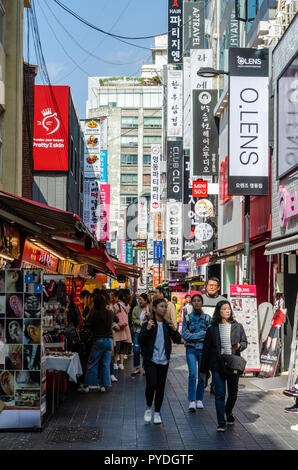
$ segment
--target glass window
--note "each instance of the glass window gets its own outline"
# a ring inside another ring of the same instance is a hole
[[[131,147],[138,146],[138,136],[128,135],[124,135],[126,136],[121,136],[121,146]]]
[[[144,154],[143,157],[143,165],[146,166],[151,165],[151,154]]]
[[[136,174],[121,174],[120,179],[121,184],[126,185],[137,185],[138,181],[138,175]]]
[[[127,206],[136,202],[138,196],[136,194],[134,195],[120,195],[120,202],[121,206]]]
[[[121,165],[136,166],[138,162],[138,156],[133,154],[122,154],[121,157]]]
[[[150,127],[161,128],[162,126],[162,117],[144,117],[144,127]]]
[[[162,136],[144,136],[144,146],[150,146],[152,144],[161,144],[162,142]]]
[[[134,128],[138,127],[138,117],[122,116],[121,123],[121,127],[124,128]]]

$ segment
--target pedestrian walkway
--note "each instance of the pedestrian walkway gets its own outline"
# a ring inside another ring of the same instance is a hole
[[[236,423],[228,428],[224,434],[216,431],[217,424],[214,402],[214,395],[209,394],[209,386],[205,393],[204,408],[193,414],[188,412],[187,389],[188,374],[185,359],[184,346],[174,346],[169,370],[164,402],[161,412],[163,425],[146,425],[143,420],[145,401],[144,397],[145,377],[141,376],[131,378],[132,358],[127,359],[124,371],[116,371],[119,380],[108,393],[95,392],[87,394],[78,393],[74,390],[68,393],[66,400],[41,432],[5,432],[0,433],[0,450],[6,449],[79,450],[95,450],[99,449],[114,450],[137,449],[152,450],[298,450],[298,432],[291,431],[291,426],[298,423],[298,416],[284,413],[283,408],[292,405],[292,400],[284,396],[281,392],[266,393],[254,386],[251,382],[252,378],[241,378],[239,396],[234,412]]]

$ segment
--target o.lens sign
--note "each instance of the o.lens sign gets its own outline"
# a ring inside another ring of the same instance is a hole
[[[268,80],[268,50],[230,48],[229,53],[230,86],[229,105],[229,188],[228,193],[232,195],[267,195],[269,190],[268,131],[268,107],[269,103]]]

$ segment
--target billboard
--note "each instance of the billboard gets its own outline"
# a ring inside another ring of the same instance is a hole
[[[183,21],[184,24],[183,28],[184,46],[184,51],[188,51],[191,49],[203,49],[204,47],[205,6],[205,2],[188,2],[184,4]]]
[[[90,119],[82,121],[82,126],[84,134],[84,178],[94,178],[99,179],[100,182],[107,183],[107,119],[103,118],[99,119]]]
[[[183,55],[183,0],[168,0],[168,63],[179,64],[177,63],[182,63]]]
[[[68,171],[68,162],[69,156],[68,152],[69,126],[69,86],[53,86],[35,85],[34,120],[33,153],[34,166],[34,170],[43,171]]]
[[[167,199],[174,199],[177,201],[182,201],[182,171],[183,149],[183,141],[168,141],[167,144]]]
[[[229,53],[229,68],[230,72],[229,83],[229,167],[228,194],[233,195],[269,195],[269,144],[268,140],[269,100],[268,55],[268,49],[230,48]]]

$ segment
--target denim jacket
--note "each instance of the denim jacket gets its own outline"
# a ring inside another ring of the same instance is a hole
[[[189,347],[194,348],[197,350],[202,350],[205,336],[207,328],[211,325],[211,317],[203,312],[200,317],[194,313],[194,311],[189,314],[189,326],[186,320],[186,315],[184,315],[183,321],[182,332],[182,336],[185,341],[185,348]],[[186,331],[189,330],[189,333]]]

